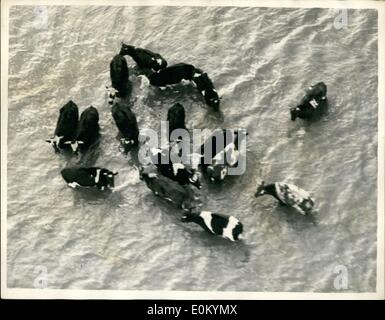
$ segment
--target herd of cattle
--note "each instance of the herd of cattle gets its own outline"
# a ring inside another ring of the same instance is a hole
[[[191,164],[173,163],[169,161],[162,161],[163,156],[169,159],[172,153],[180,154],[179,139],[172,140],[170,134],[168,147],[161,149],[147,147],[149,163],[139,167],[140,178],[154,194],[170,202],[185,211],[182,222],[195,222],[208,232],[234,241],[240,239],[243,228],[242,223],[234,217],[202,210],[201,190],[201,170],[211,182],[219,182],[225,178],[229,167],[235,166],[238,161],[239,134],[237,130],[233,130],[230,136],[223,130],[218,129],[194,152],[195,157]],[[129,71],[125,55],[130,56],[151,85],[161,88],[189,81],[195,86],[203,97],[207,105],[215,111],[219,111],[220,99],[209,76],[203,71],[190,64],[180,63],[169,66],[162,56],[149,50],[136,47],[122,43],[121,50],[111,61],[110,66],[111,87],[107,87],[109,104],[113,118],[119,131],[120,149],[124,154],[140,144],[138,123],[129,101],[132,87],[129,78]],[[85,109],[79,117],[78,107],[72,100],[61,108],[53,138],[47,139],[57,153],[62,152],[73,154],[84,154],[96,147],[100,137],[99,116],[97,109],[92,106]],[[310,214],[314,205],[313,200],[307,192],[291,184],[279,181],[268,185],[263,182],[257,185],[255,197],[267,194],[276,198],[281,204],[292,207],[305,215]],[[114,179],[118,173],[99,167],[68,167],[61,171],[62,177],[70,187],[95,187],[99,189],[116,191]],[[291,121],[297,118],[310,119],[323,114],[327,108],[326,85],[321,82],[310,87],[298,106],[290,109]],[[168,110],[169,134],[178,129],[186,129],[184,107],[177,102]],[[208,143],[211,149],[211,159],[207,160],[204,154]],[[219,151],[216,143],[218,136],[222,136],[224,143],[219,146],[224,148]],[[228,157],[228,152],[235,156]]]

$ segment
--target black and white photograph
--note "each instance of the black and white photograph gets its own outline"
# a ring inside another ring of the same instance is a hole
[[[1,2],[1,78],[1,159],[2,297],[96,297],[104,299],[108,293],[128,299],[212,299],[216,298],[253,299],[276,296],[311,298],[329,294],[342,299],[384,299],[384,61],[385,3],[378,1],[150,1],[8,1]]]

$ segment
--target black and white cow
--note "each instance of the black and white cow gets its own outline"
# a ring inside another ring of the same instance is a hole
[[[126,59],[123,55],[115,55],[110,63],[110,72],[111,82],[112,86],[116,91],[117,96],[122,97],[126,97],[129,93],[131,89],[131,84],[129,80],[129,72]]]
[[[308,192],[294,185],[283,182],[277,182],[269,184],[265,184],[263,180],[257,187],[255,197],[262,196],[266,194],[271,195],[277,199],[282,205],[284,205],[295,208],[299,212],[304,215],[310,214],[314,206],[314,201]]]
[[[90,106],[83,111],[80,117],[80,120],[77,132],[76,137],[73,141],[68,141],[64,143],[71,145],[72,151],[76,154],[79,150],[83,153],[89,149],[93,145],[97,142],[100,136],[99,117],[97,109],[92,106]]]
[[[324,113],[327,106],[327,87],[324,82],[320,82],[316,84],[309,87],[305,95],[302,99],[297,107],[290,109],[291,119],[293,121],[295,121],[297,117],[303,119],[309,120],[318,115],[322,115]]]
[[[109,189],[113,189],[115,185],[114,182],[114,178],[119,172],[113,172],[104,168],[96,167],[84,167],[78,168],[72,167],[74,168],[66,168],[61,171],[62,176],[69,186],[73,188],[80,187],[95,187],[101,190]]]
[[[79,115],[78,106],[71,100],[63,106],[60,110],[59,116],[54,134],[54,137],[45,140],[53,146],[56,153],[60,152],[61,149],[65,149],[69,145],[65,142],[70,142],[75,138],[77,130],[79,119]]]
[[[214,130],[212,135],[208,138],[195,153],[201,155],[200,163],[202,170],[207,176],[211,182],[215,182],[222,181],[227,175],[229,167],[234,167],[238,162],[239,157],[238,142],[238,130]]]
[[[120,141],[122,152],[126,153],[131,150],[131,148],[138,145],[139,130],[137,120],[135,114],[131,110],[129,106],[121,101],[121,102],[116,103],[112,106],[111,110],[113,118],[118,128],[121,135]]]
[[[233,141],[227,144],[225,148],[214,157],[212,161],[212,164],[208,165],[206,171],[209,178],[211,182],[220,181],[224,180],[228,173],[228,168],[236,166],[238,162],[240,154],[238,148],[238,144],[239,142],[237,136],[237,132],[233,136]]]
[[[151,159],[153,164],[157,167],[160,174],[172,180],[177,182],[181,185],[192,185],[199,189],[203,188],[200,181],[200,175],[198,171],[193,168],[190,164],[185,164],[181,162],[175,163],[171,162],[171,155],[175,150],[175,144],[166,148],[160,149],[156,149],[154,148],[150,149]]]
[[[144,49],[122,43],[121,50],[119,54],[123,56],[128,55],[135,61],[140,68],[146,69],[150,69],[155,72],[163,69],[167,67],[167,61],[159,54],[146,49]]]
[[[208,74],[197,68],[196,69],[196,70],[193,77],[193,82],[196,86],[199,92],[201,93],[205,100],[207,105],[211,107],[216,111],[220,110],[219,109],[220,99],[216,90],[211,80],[208,76]]]
[[[192,65],[184,63],[180,63],[168,67],[163,69],[156,73],[152,73],[149,77],[150,84],[159,87],[165,87],[168,85],[173,85],[182,82],[182,80],[189,81],[193,80],[194,72],[195,74],[195,67]]]
[[[160,174],[158,174],[156,167],[149,165],[150,166],[140,167],[140,179],[144,181],[149,189],[156,195],[172,203],[178,207],[183,209],[188,210],[202,206],[201,198],[199,194],[196,189],[188,185],[183,186],[179,184],[179,183]]]
[[[169,108],[167,116],[167,120],[169,125],[169,141],[172,132],[177,129],[186,129],[185,122],[185,110],[184,108],[181,104],[177,103],[173,105],[173,106]]]
[[[243,226],[241,222],[236,218],[232,216],[228,216],[207,211],[202,211],[198,213],[192,213],[190,212],[182,217],[181,221],[186,223],[189,222],[193,222],[199,225],[210,234],[217,235],[221,236],[232,241],[240,240],[243,230]]]

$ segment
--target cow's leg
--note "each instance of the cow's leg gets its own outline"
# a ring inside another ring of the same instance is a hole
[[[76,182],[70,182],[72,183],[68,183],[68,186],[74,189],[78,186],[79,186],[81,185]]]

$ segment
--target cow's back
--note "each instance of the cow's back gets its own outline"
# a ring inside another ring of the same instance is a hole
[[[98,121],[99,121],[99,116],[97,111],[94,107],[90,107],[83,111],[80,119],[79,126],[77,134],[77,141],[83,141],[84,144],[80,145],[81,150],[87,148],[99,139],[100,133],[99,134],[100,129]]]
[[[138,128],[137,120],[135,115],[132,111],[128,105],[118,103],[113,106],[111,110],[113,118],[120,132],[125,136],[131,136],[133,132],[134,133],[138,133],[139,129]]]
[[[67,183],[76,182],[81,185],[84,186],[90,186],[94,185],[94,179],[92,178],[92,174],[95,169],[96,168],[66,168],[61,171],[61,174],[63,178]]]
[[[55,131],[55,135],[60,136],[64,136],[64,140],[71,140],[76,134],[77,127],[79,119],[79,114],[77,105],[71,101],[70,101],[60,109],[60,114],[57,123]]]
[[[112,87],[113,87],[118,91],[121,96],[126,96],[128,92],[129,88],[128,84],[129,80],[129,73],[126,58],[122,55],[116,55],[112,60],[110,64],[110,74]]]

